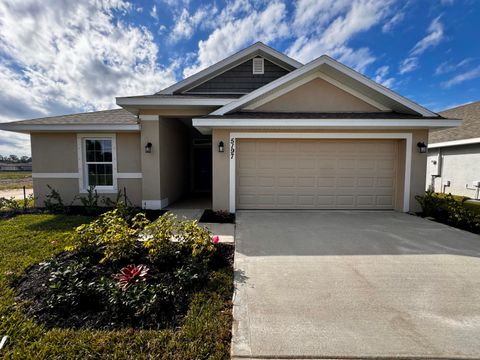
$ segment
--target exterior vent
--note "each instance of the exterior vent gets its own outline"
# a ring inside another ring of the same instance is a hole
[[[264,60],[263,58],[257,57],[258,58],[253,58],[253,74],[264,74]]]

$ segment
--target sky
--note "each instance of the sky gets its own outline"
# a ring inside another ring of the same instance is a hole
[[[305,64],[325,53],[380,83],[434,111],[438,111],[480,99],[480,0],[228,0],[208,1],[186,0],[143,0],[139,1],[117,0],[0,0],[0,122],[115,108],[115,96],[152,94],[259,40]],[[0,132],[0,154],[30,155],[30,147],[28,135]]]

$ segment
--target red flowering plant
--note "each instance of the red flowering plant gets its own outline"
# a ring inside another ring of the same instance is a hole
[[[145,265],[136,265],[132,264],[122,268],[119,273],[111,276],[118,281],[118,284],[122,290],[126,290],[132,285],[146,280],[147,272],[148,274],[149,268]]]

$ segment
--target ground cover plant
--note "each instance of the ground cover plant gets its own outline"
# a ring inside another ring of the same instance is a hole
[[[171,215],[164,215],[156,222],[150,222],[140,213],[129,221],[118,215],[118,211],[111,211],[90,223],[91,217],[66,215],[22,215],[0,222],[0,231],[7,237],[0,239],[0,250],[7,260],[0,263],[0,334],[10,336],[2,353],[5,358],[72,358],[97,357],[113,358],[216,359],[228,358],[230,344],[232,280],[232,246],[215,244],[216,238],[193,222],[178,221]],[[85,223],[71,234],[70,227]]]
[[[438,221],[457,228],[480,234],[480,207],[474,203],[467,202],[468,198],[464,197],[454,196],[450,194],[440,194],[428,191],[422,196],[416,196],[417,201],[419,202],[422,208],[422,212],[420,215],[424,217],[430,217]]]

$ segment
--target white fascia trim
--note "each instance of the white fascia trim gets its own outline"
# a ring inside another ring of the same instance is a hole
[[[228,98],[201,98],[197,99],[189,97],[184,99],[176,98],[168,99],[170,98],[143,98],[116,98],[116,104],[123,107],[136,106],[145,106],[168,107],[206,107],[223,106],[231,102],[236,99]]]
[[[480,137],[476,138],[474,138],[458,140],[444,142],[429,144],[428,147],[429,149],[445,147],[455,146],[473,144],[480,143]]]
[[[278,87],[288,83],[299,77],[314,71],[322,65],[326,64],[347,75],[365,85],[415,111],[425,116],[438,116],[438,115],[403,97],[380,85],[344,65],[337,62],[326,55],[322,55],[317,59],[266,85],[218,109],[211,113],[213,115],[222,115],[235,110],[249,103],[274,90]]]
[[[404,186],[403,209],[404,213],[409,211],[410,201],[411,164],[412,152],[412,133],[274,133],[270,132],[266,133],[254,132],[250,133],[246,132],[232,132],[230,135],[230,142],[229,177],[229,212],[235,212],[236,208],[235,200],[236,198],[236,147],[236,140],[244,138],[263,139],[404,139],[406,143]]]
[[[342,90],[350,94],[371,105],[379,110],[384,111],[391,111],[391,109],[362,94],[359,92],[348,87],[329,76],[319,71],[307,76],[292,84],[286,86],[282,89],[275,92],[267,96],[262,98],[258,101],[255,101],[247,105],[244,109],[247,110],[253,110],[295,89],[317,78],[324,80]]]
[[[34,125],[22,124],[9,124],[8,123],[0,125],[0,130],[16,132],[51,131],[61,131],[65,132],[78,131],[140,131],[140,125],[135,124],[129,125],[111,124],[113,125],[97,124],[64,124],[60,125],[38,124]]]
[[[140,179],[143,177],[142,173],[117,173],[117,178],[120,179]]]
[[[77,179],[81,176],[80,175],[79,173],[32,173],[32,178],[37,178],[52,179],[56,178],[57,179]]]
[[[139,115],[140,120],[143,121],[152,121],[159,120],[159,115]]]
[[[461,120],[411,119],[236,119],[232,118],[228,119],[212,118],[193,118],[192,123],[194,127],[223,128],[227,127],[260,128],[270,127],[275,128],[373,128],[426,128],[455,127],[461,125]]]
[[[259,51],[262,51],[274,58],[277,58],[295,68],[300,68],[303,64],[261,43],[257,43],[240,51],[224,59],[201,71],[169,87],[158,92],[158,94],[171,94],[181,89],[185,88],[201,79],[219,71],[223,68],[242,60],[244,58]]]

